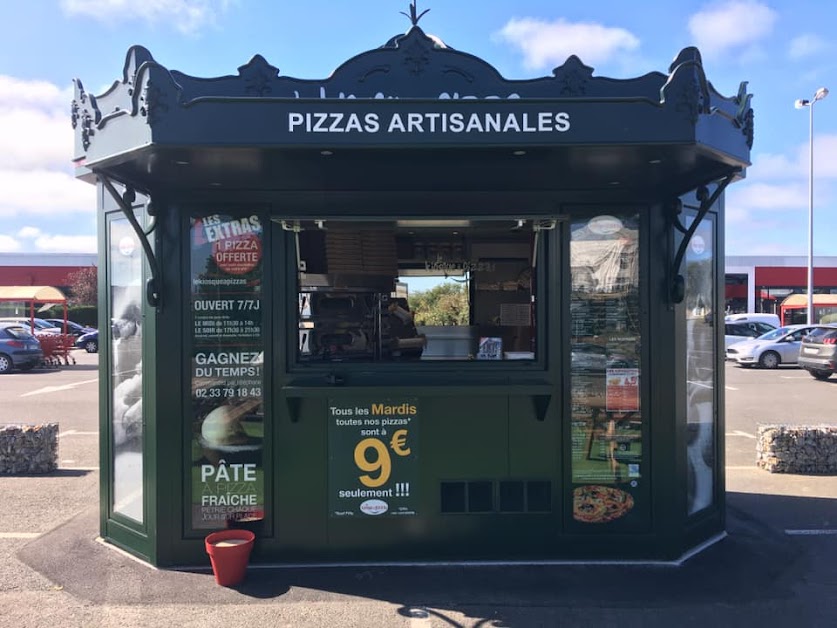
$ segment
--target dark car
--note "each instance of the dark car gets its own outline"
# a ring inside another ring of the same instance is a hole
[[[43,351],[40,342],[30,332],[28,327],[24,327],[16,323],[0,323],[0,374],[7,373],[14,369],[25,371],[30,370],[39,364],[43,357]]]
[[[77,337],[95,331],[95,328],[88,327],[75,322],[67,320],[66,322],[68,334]],[[64,319],[49,318],[51,319],[43,319],[63,331],[65,322]]]
[[[85,349],[89,353],[97,353],[99,347],[98,330],[94,330],[78,337],[75,343],[76,347]]]
[[[815,379],[826,380],[837,370],[837,325],[820,325],[811,330],[809,334],[802,339],[798,363],[800,367],[806,369]]]

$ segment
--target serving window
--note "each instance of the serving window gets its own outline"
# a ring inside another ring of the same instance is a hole
[[[539,334],[543,334],[543,322],[536,319],[538,277],[544,272],[538,261],[545,246],[542,231],[554,227],[554,222],[523,220],[418,220],[378,221],[283,221],[283,228],[292,234],[297,255],[297,362],[302,364],[345,362],[488,361],[537,360]]]

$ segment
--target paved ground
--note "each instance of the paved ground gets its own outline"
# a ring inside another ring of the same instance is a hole
[[[0,477],[0,599],[0,626],[80,628],[118,626],[240,627],[251,626],[475,627],[583,626],[631,628],[704,626],[830,628],[837,624],[837,478],[769,474],[753,466],[756,425],[765,422],[834,422],[832,407],[837,407],[837,382],[817,382],[796,368],[769,372],[727,367],[727,538],[678,566],[596,565],[381,567],[331,569],[251,569],[245,584],[234,590],[216,586],[208,570],[197,572],[157,571],[96,540],[98,491],[95,356],[77,355],[79,365],[58,371],[5,376],[0,383],[0,423],[19,416],[34,421],[58,420],[61,426],[60,471],[47,477]]]

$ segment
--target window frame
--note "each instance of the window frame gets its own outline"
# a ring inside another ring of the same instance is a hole
[[[298,220],[312,222],[310,217],[303,218],[273,215],[270,220],[278,229],[280,236],[274,239],[279,259],[285,259],[284,285],[277,284],[285,296],[284,320],[278,320],[279,329],[284,329],[285,356],[283,361],[286,379],[314,377],[319,384],[323,375],[329,382],[343,382],[347,376],[352,376],[352,383],[393,383],[389,376],[402,381],[408,375],[417,382],[437,383],[440,375],[448,382],[451,371],[456,371],[457,383],[473,384],[491,373],[525,376],[529,374],[549,371],[550,337],[560,333],[560,320],[558,314],[561,275],[560,260],[560,242],[561,222],[557,216],[538,216],[524,215],[520,219],[531,221],[553,221],[554,228],[542,230],[538,239],[533,289],[535,300],[535,358],[531,360],[470,360],[419,360],[411,361],[383,360],[331,362],[301,361],[298,354],[298,277],[294,232],[280,226]],[[374,222],[401,220],[405,217],[357,216],[340,216],[331,220],[360,224]],[[493,222],[513,221],[509,216],[479,216],[464,214],[451,214],[443,218],[450,221],[463,220]],[[410,216],[409,220],[435,220],[425,216]],[[554,313],[549,321],[546,314],[550,311]]]

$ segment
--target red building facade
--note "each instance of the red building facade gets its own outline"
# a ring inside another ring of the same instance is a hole
[[[52,286],[65,291],[69,286],[68,275],[81,269],[97,265],[97,254],[29,253],[0,253],[0,285],[9,286],[28,286],[35,285]]]
[[[782,301],[791,294],[807,294],[807,258],[803,256],[727,256],[725,262],[725,306],[728,313],[747,312],[765,312],[779,314]],[[837,256],[814,256],[814,294],[837,294]]]

